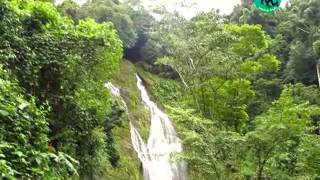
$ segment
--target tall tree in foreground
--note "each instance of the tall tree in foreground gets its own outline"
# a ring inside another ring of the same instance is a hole
[[[248,119],[248,115],[246,111],[248,100],[255,95],[251,83],[259,79],[261,74],[278,71],[280,63],[275,56],[268,52],[268,40],[260,26],[247,24],[239,26],[232,24],[227,25],[221,23],[222,19],[218,14],[212,13],[208,13],[199,15],[188,22],[181,17],[168,15],[168,19],[163,19],[157,35],[167,51],[168,56],[159,59],[158,63],[170,65],[179,75],[181,80],[192,97],[192,103],[198,111],[202,113],[205,117],[212,119],[219,119],[226,128],[231,128],[239,132],[243,131],[245,123]]]
[[[257,117],[255,123],[255,129],[247,134],[246,135],[246,139],[248,148],[247,161],[252,163],[248,163],[245,169],[250,168],[256,169],[256,178],[260,180],[267,177],[271,177],[279,179],[284,179],[300,177],[313,178],[317,177],[317,174],[313,174],[314,171],[309,171],[300,166],[305,166],[299,156],[300,156],[301,150],[305,153],[314,153],[316,149],[310,150],[307,144],[310,138],[314,140],[318,137],[309,131],[308,127],[311,127],[312,119],[312,115],[319,114],[319,107],[315,106],[310,106],[308,103],[298,104],[297,105],[293,97],[294,87],[290,87],[283,91],[280,98],[276,101],[268,111],[262,115]],[[304,145],[308,147],[307,149]]]

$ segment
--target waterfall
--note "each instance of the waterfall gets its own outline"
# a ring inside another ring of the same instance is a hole
[[[174,163],[171,159],[171,154],[176,153],[182,152],[182,146],[179,138],[178,138],[171,121],[165,113],[159,109],[157,105],[151,100],[139,76],[136,74],[137,82],[137,86],[141,93],[141,97],[143,102],[150,112],[151,123],[147,145],[143,140],[139,132],[130,121],[131,138],[133,146],[138,155],[139,159],[143,166],[143,172],[144,180],[186,180],[187,178],[186,166],[184,162],[179,161]],[[119,97],[126,107],[126,105],[124,101],[121,97],[119,89],[114,86],[110,83],[107,83],[106,86],[115,96]]]
[[[160,110],[154,102],[150,98],[139,76],[137,74],[137,86],[141,92],[141,96],[142,100],[149,109],[151,116],[151,123],[149,136],[147,144],[147,151],[148,159],[144,160],[145,162],[142,161],[144,168],[144,180],[186,180],[186,165],[182,162],[170,162],[170,155],[173,153],[178,153],[182,152],[182,146],[178,137],[170,120],[166,114]]]
[[[126,103],[123,98],[122,98],[120,93],[120,89],[116,87],[110,82],[109,82],[105,84],[105,88],[106,87],[110,90],[112,94],[120,99],[126,110],[127,110],[127,107]],[[129,113],[127,111],[125,112]]]

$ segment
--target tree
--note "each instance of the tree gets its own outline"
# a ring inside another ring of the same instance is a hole
[[[44,168],[36,166],[30,170],[24,156],[17,158],[24,165],[22,174],[17,173],[12,176],[19,178],[42,178],[46,179],[51,177],[63,178],[68,175],[68,171],[79,171],[80,177],[91,178],[102,174],[108,164],[108,156],[116,153],[113,147],[112,128],[118,125],[110,120],[107,115],[117,110],[112,104],[112,99],[104,85],[106,81],[110,79],[113,73],[117,70],[122,54],[122,43],[111,23],[96,23],[93,19],[80,20],[76,26],[71,20],[60,15],[54,5],[48,2],[28,1],[1,1],[0,6],[0,17],[1,21],[0,34],[0,62],[4,69],[9,70],[16,79],[23,90],[19,93],[34,100],[25,102],[23,106],[28,102],[32,105],[30,111],[26,109],[25,116],[30,116],[30,122],[21,121],[27,127],[21,128],[29,131],[36,139],[38,135],[45,136],[37,143],[43,144],[40,151],[38,147],[30,147],[31,154],[33,148],[35,153],[45,153],[46,143],[50,144],[50,148],[53,153],[51,157],[55,160],[50,166],[40,158],[33,160],[30,154],[30,163],[38,164]],[[63,166],[61,171],[58,162],[69,163],[74,157],[79,163],[79,167],[71,169]],[[11,117],[12,123],[5,122],[1,123],[9,127],[18,124],[20,116]],[[46,177],[43,169],[50,168],[50,176]],[[41,107],[48,105],[51,110],[46,113]],[[9,143],[17,143],[21,140],[17,137],[12,139]],[[25,115],[15,106],[18,115]],[[11,129],[6,127],[5,132],[9,133]],[[49,154],[44,154],[44,158],[50,158]],[[109,158],[116,165],[116,160]],[[30,124],[33,120],[36,124]],[[113,118],[120,118],[120,115]]]
[[[282,178],[287,177],[287,178],[299,175],[296,168],[299,164],[296,158],[296,154],[298,153],[299,146],[303,138],[308,136],[307,126],[311,121],[311,117],[314,113],[319,112],[319,108],[310,106],[306,103],[300,104],[296,104],[292,95],[294,91],[292,88],[287,88],[282,92],[281,96],[266,113],[261,115],[256,118],[254,131],[252,131],[246,134],[246,139],[249,153],[246,157],[250,159],[253,158],[255,162],[254,165],[256,168],[256,177],[260,180],[266,177],[277,177]],[[280,171],[275,169],[282,169]]]
[[[239,26],[233,24],[225,25],[218,22],[223,20],[218,14],[212,13],[198,15],[189,22],[181,17],[168,14],[161,24],[157,35],[164,46],[168,56],[159,59],[158,63],[170,65],[179,75],[182,82],[188,90],[192,98],[195,108],[207,118],[214,119],[218,119],[223,122],[226,127],[234,129],[239,132],[243,130],[245,122],[249,119],[246,110],[248,101],[254,94],[250,83],[255,81],[260,74],[277,71],[279,69],[280,63],[275,56],[267,52],[268,42],[265,33],[261,30],[261,26],[251,25],[246,24]]]
[[[121,39],[123,42],[124,47],[129,48],[133,47],[136,42],[138,37],[138,33],[135,27],[135,25],[131,17],[131,12],[133,11],[128,5],[124,4],[118,3],[112,0],[95,0],[97,1],[88,2],[81,6],[78,12],[78,18],[80,19],[91,18],[95,19],[98,23],[105,22],[112,22],[117,30]]]
[[[79,17],[78,19],[78,14],[79,8],[78,4],[72,0],[65,0],[67,1],[63,1],[63,3],[57,6],[58,9],[63,15],[68,16],[75,21],[78,21]]]
[[[317,78],[316,67],[319,56],[313,49],[316,44],[316,42],[319,37],[319,33],[316,26],[319,26],[319,14],[316,7],[319,7],[319,2],[312,0],[305,1],[295,0],[290,3],[290,6],[287,7],[287,14],[281,23],[277,26],[277,32],[283,35],[283,36],[289,45],[290,49],[289,54],[289,58],[286,65],[285,74],[286,79],[292,82],[301,82],[308,85],[315,84],[317,83]]]
[[[31,97],[25,96],[23,90],[18,86],[18,82],[13,78],[11,73],[3,69],[3,65],[0,65],[0,122],[1,126],[0,131],[0,179],[12,179],[29,177],[30,178],[66,178],[77,175],[76,169],[78,162],[69,156],[61,152],[50,152],[48,139],[49,123],[47,116],[51,108],[46,104],[37,107],[35,97]]]

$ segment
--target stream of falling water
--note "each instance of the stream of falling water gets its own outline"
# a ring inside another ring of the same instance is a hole
[[[170,157],[172,153],[178,153],[182,152],[182,146],[179,138],[178,138],[171,121],[165,113],[161,111],[153,101],[151,101],[146,89],[143,84],[142,81],[138,75],[136,75],[137,81],[137,86],[141,93],[141,97],[143,102],[150,112],[151,124],[149,132],[149,136],[147,145],[143,140],[138,130],[134,126],[130,121],[131,133],[131,138],[133,146],[143,166],[143,174],[144,180],[187,180],[187,175],[186,166],[184,162],[179,161],[173,162]],[[120,98],[126,107],[127,107],[125,102],[121,97],[119,89],[114,86],[110,83],[107,83],[106,86],[114,95]]]

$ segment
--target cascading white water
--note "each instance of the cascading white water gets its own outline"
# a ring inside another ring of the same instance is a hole
[[[175,162],[171,161],[170,155],[173,153],[178,153],[182,152],[182,146],[178,137],[170,120],[166,114],[160,110],[154,102],[149,97],[145,87],[143,85],[142,81],[138,75],[136,75],[137,79],[137,86],[141,93],[141,97],[146,107],[150,110],[151,118],[151,123],[149,136],[147,146],[144,142],[138,130],[134,126],[130,121],[131,133],[131,138],[133,146],[143,166],[143,172],[144,180],[186,180],[187,178],[186,166],[184,162]],[[119,97],[127,108],[125,101],[121,97],[119,89],[114,86],[110,83],[107,83],[106,86],[115,96]]]
[[[148,158],[145,156],[148,154],[146,145],[145,144],[139,132],[130,121],[130,127],[131,139],[133,146],[135,150],[138,154],[138,156],[141,161]],[[106,87],[110,90],[112,94],[120,99],[127,111],[125,112],[128,113],[128,110],[126,102],[125,102],[120,93],[120,89],[115,86],[110,82],[109,82],[105,84],[105,88]]]
[[[182,146],[180,140],[177,135],[171,122],[167,115],[159,109],[155,103],[149,97],[145,87],[143,85],[142,81],[138,75],[136,75],[137,79],[137,85],[141,93],[141,97],[147,108],[149,108],[151,116],[151,124],[147,147],[148,158],[141,160],[143,164],[144,168],[144,180],[186,180],[186,167],[184,162],[172,162],[170,156],[173,153],[178,153],[182,152]]]
[[[138,154],[138,157],[141,162],[148,158],[149,157],[145,157],[148,155],[147,148],[139,132],[130,121],[130,127],[131,139],[133,146],[135,150]],[[110,90],[112,94],[120,99],[127,111],[125,112],[128,113],[128,110],[126,102],[125,102],[120,93],[120,89],[115,86],[110,82],[109,82],[105,84],[105,88],[106,87]]]
[[[105,85],[105,87],[106,87],[110,90],[113,95],[119,98],[120,98],[121,102],[122,102],[126,109],[127,111],[127,107],[126,103],[121,96],[120,91],[120,89],[114,86],[111,82],[107,82]]]

